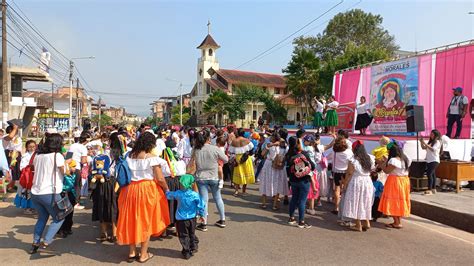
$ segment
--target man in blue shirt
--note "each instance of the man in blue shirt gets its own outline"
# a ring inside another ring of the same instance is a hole
[[[181,189],[173,192],[169,191],[166,194],[168,200],[177,200],[178,202],[176,214],[176,226],[180,242],[183,248],[182,250],[182,254],[185,259],[189,259],[192,255],[198,251],[198,246],[199,240],[195,234],[196,220],[196,216],[198,213],[202,221],[205,214],[205,204],[201,199],[198,193],[192,190],[191,189],[194,182],[194,177],[191,175],[182,175],[179,180]]]

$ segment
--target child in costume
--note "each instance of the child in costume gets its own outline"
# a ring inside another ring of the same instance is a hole
[[[192,255],[198,251],[198,246],[199,240],[195,234],[196,220],[196,215],[199,214],[201,222],[204,222],[203,218],[205,214],[205,204],[200,197],[198,193],[192,190],[192,188],[194,181],[194,176],[186,174],[179,178],[180,190],[166,192],[167,200],[177,200],[178,202],[176,214],[176,225],[180,242],[182,246],[182,254],[185,259],[189,259]]]
[[[379,201],[380,203],[380,198],[382,194],[384,186],[381,181],[378,180],[378,174],[376,173],[371,173],[371,177],[375,190],[375,195],[373,204],[372,209],[372,213],[373,221],[376,222],[378,218],[382,217],[382,214],[379,210],[378,212]]]
[[[315,158],[315,153],[314,144],[316,140],[314,135],[310,134],[308,134],[303,137],[304,149],[304,151],[309,155],[309,159],[313,162],[314,165],[316,165]],[[319,191],[313,192],[313,190],[312,186],[310,186],[310,190],[307,197],[309,205],[309,209],[308,207],[305,212],[311,215],[315,215],[316,213],[314,206],[315,204],[315,199],[319,199]],[[315,183],[315,187],[319,190],[319,183],[317,178],[318,172],[316,168],[313,172],[312,177],[312,182]]]
[[[384,157],[388,158],[388,153],[387,144],[390,143],[390,139],[388,137],[384,136],[379,140],[379,142],[380,146],[376,148],[372,151],[372,153],[375,157],[375,160],[378,161],[382,161]]]
[[[22,181],[21,178],[18,184],[17,194],[14,201],[16,207],[25,209],[25,214],[34,214],[34,208],[32,205],[30,189],[32,184],[27,184],[28,187],[22,187]],[[28,140],[25,145],[26,153],[22,156],[20,164],[20,171],[22,172],[27,167],[31,167],[30,163],[32,164],[34,158],[34,154],[37,146],[35,140]]]

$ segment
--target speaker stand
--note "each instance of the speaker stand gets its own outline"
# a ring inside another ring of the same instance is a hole
[[[419,144],[420,146],[419,139],[419,133],[417,130],[416,134],[417,144],[416,143],[417,153],[417,161],[419,161]]]

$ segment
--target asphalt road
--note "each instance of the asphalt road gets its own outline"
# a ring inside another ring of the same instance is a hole
[[[256,265],[295,264],[312,265],[320,264],[339,265],[416,265],[472,265],[474,258],[474,235],[413,216],[405,221],[403,230],[386,229],[382,223],[387,223],[389,219],[383,219],[367,232],[362,233],[350,231],[337,225],[335,216],[328,212],[330,205],[326,204],[316,215],[305,219],[314,226],[309,229],[301,229],[287,225],[287,209],[285,205],[279,212],[259,209],[257,186],[250,186],[250,195],[243,197],[232,197],[230,189],[224,189],[224,196],[227,218],[227,228],[223,229],[210,225],[208,232],[197,232],[200,239],[200,251],[188,261],[182,260],[180,252],[181,248],[177,238],[165,239],[152,239],[149,250],[156,256],[147,264],[174,265],[183,264],[206,265]],[[33,255],[27,254],[32,238],[32,234],[35,218],[24,214],[9,203],[0,203],[0,257],[3,265],[42,265],[49,264],[78,265],[106,263],[125,263],[128,247],[99,243],[94,239],[99,235],[98,223],[91,222],[91,210],[87,209],[75,212],[73,235],[63,239],[58,239],[51,245],[49,250]],[[217,220],[215,205],[211,203],[209,222]]]

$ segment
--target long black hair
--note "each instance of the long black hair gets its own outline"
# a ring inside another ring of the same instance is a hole
[[[437,129],[433,129],[431,132],[434,136],[433,140],[430,136],[429,142],[428,140],[428,145],[433,146],[437,142],[435,141],[439,141],[441,144],[441,134]]]
[[[315,143],[319,140],[320,140],[320,135],[318,134],[313,135],[315,136],[315,142],[313,146],[315,151],[315,152],[320,153],[318,146],[319,145]]]
[[[366,172],[370,172],[372,168],[372,161],[365,148],[364,145],[360,144],[358,145],[356,145],[353,150],[354,156],[355,159],[358,160],[362,167],[362,169],[366,171]]]
[[[39,154],[60,153],[63,146],[63,137],[58,133],[54,133],[52,134],[48,134],[43,144],[39,150],[38,149],[38,154]]]
[[[399,157],[401,160],[405,165],[405,169],[408,169],[409,167],[409,161],[406,155],[404,154],[402,149],[398,145],[395,141],[394,143],[389,149],[389,154],[387,162],[391,160],[390,159],[394,158]]]
[[[301,148],[300,143],[298,138],[294,136],[291,136],[288,141],[289,147],[288,151],[286,155],[286,161],[289,161],[294,155],[298,154],[301,150]]]
[[[245,135],[245,130],[243,128],[239,128],[237,131],[237,136],[242,137],[246,136]]]
[[[206,143],[210,138],[210,132],[207,130],[203,130],[203,131],[195,133],[194,145],[194,149],[198,149],[199,150],[203,148]]]
[[[131,156],[134,157],[138,156],[139,153],[143,151],[147,153],[150,153],[156,146],[156,139],[154,135],[152,133],[148,132],[143,132],[145,133],[140,134],[140,136],[136,141],[133,147],[131,152]]]

